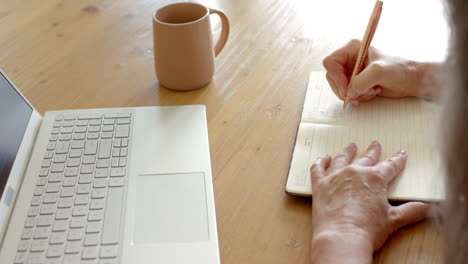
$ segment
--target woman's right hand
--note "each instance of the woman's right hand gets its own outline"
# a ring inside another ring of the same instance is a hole
[[[350,81],[361,43],[361,40],[350,40],[346,45],[332,53],[323,60],[323,64],[327,72],[326,77],[334,93],[342,100],[344,100],[345,90],[348,89],[347,95],[354,95],[349,103],[356,103],[368,101],[377,96],[392,98],[398,98],[414,96],[419,96],[428,99],[432,99],[433,93],[426,90],[424,79],[429,71],[438,68],[438,64],[432,63],[422,63],[406,60],[402,58],[389,56],[383,54],[373,47],[370,47],[362,70]]]

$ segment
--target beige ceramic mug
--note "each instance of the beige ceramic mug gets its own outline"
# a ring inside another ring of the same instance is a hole
[[[229,22],[227,16],[221,11],[209,8],[196,3],[175,3],[163,7],[154,12],[153,17],[153,30],[154,54],[156,74],[161,85],[174,90],[190,90],[200,88],[208,84],[213,78],[215,67],[215,58],[223,48],[228,38],[229,30]],[[222,28],[220,37],[214,48],[210,20],[210,14],[216,14],[220,16]]]

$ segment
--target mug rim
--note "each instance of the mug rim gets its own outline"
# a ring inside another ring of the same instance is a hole
[[[159,8],[155,11],[153,13],[153,21],[154,21],[161,24],[169,26],[181,26],[193,24],[198,22],[204,19],[208,16],[209,16],[209,8],[203,5],[198,3],[188,2],[181,2],[177,3],[174,3],[163,6]],[[203,16],[198,19],[189,22],[179,23],[170,23],[164,22],[160,20],[156,17],[157,12],[163,9],[169,7],[174,6],[176,5],[193,5],[198,6],[203,8],[207,11],[206,12]]]

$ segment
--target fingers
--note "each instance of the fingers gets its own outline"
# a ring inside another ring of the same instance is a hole
[[[364,94],[372,88],[380,85],[381,80],[384,76],[385,66],[382,61],[375,61],[371,63],[358,74],[353,78],[350,84],[350,89],[352,89],[356,94],[360,95]]]
[[[343,101],[344,96],[344,92],[349,83],[349,76],[354,66],[357,55],[361,42],[358,40],[352,40],[346,44],[346,45],[332,53],[323,60],[323,65],[327,72],[327,79],[334,93]]]
[[[375,87],[371,89],[365,94],[352,99],[355,100],[359,102],[365,102],[369,101],[379,95],[382,91],[383,90],[379,87]]]
[[[373,141],[369,146],[364,154],[357,159],[354,163],[363,166],[374,166],[379,160],[381,153],[382,148],[380,143],[376,141]]]
[[[327,73],[326,76],[328,83],[329,83],[332,90],[335,94],[340,100],[343,100],[343,97],[340,92],[340,89],[333,78],[331,77],[329,73]]]
[[[357,145],[354,143],[352,143],[346,147],[340,155],[335,156],[331,165],[332,172],[340,169],[343,168],[351,163],[355,156],[357,151]]]
[[[310,169],[312,186],[314,186],[314,182],[315,182],[326,175],[325,170],[329,167],[331,162],[331,158],[329,155],[325,155],[317,160],[311,167]]]
[[[402,150],[389,159],[386,160],[381,162],[374,167],[375,169],[381,173],[385,179],[387,183],[391,182],[396,176],[398,176],[401,171],[404,167],[407,159],[407,155],[405,150]]]
[[[389,210],[390,224],[393,231],[410,224],[418,222],[424,220],[428,216],[430,205],[420,202],[410,202],[395,207],[391,207]]]

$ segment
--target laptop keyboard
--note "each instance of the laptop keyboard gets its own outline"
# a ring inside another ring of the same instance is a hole
[[[120,235],[120,224],[123,206],[124,188],[126,181],[130,130],[132,121],[132,113],[111,113],[109,114],[62,115],[56,117],[51,133],[24,227],[14,263],[118,263]]]

